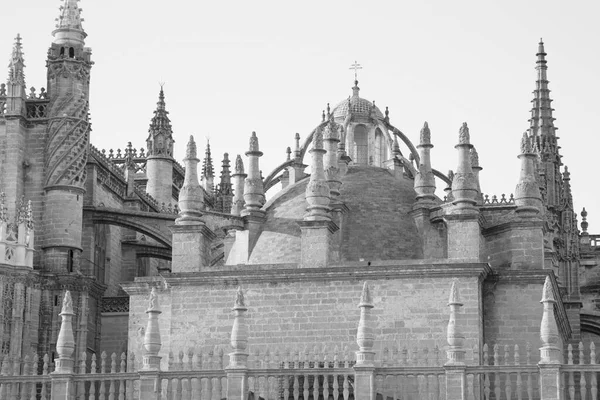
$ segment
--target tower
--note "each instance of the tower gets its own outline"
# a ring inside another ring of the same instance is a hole
[[[54,40],[48,52],[47,67],[48,93],[50,100],[48,113],[47,138],[44,157],[44,202],[42,242],[45,269],[54,272],[71,272],[78,267],[78,259],[81,251],[82,208],[86,172],[85,168],[88,156],[90,126],[88,110],[89,98],[90,70],[93,64],[91,60],[91,49],[85,47],[86,34],[83,29],[78,0],[65,0],[53,34]]]
[[[147,158],[146,171],[148,179],[146,190],[159,204],[170,204],[173,200],[172,190],[173,174],[173,147],[174,141],[172,135],[172,129],[171,124],[166,107],[163,87],[161,86],[157,107],[155,111],[149,127],[149,135],[147,139]]]

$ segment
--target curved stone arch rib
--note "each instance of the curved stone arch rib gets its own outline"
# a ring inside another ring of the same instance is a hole
[[[600,316],[598,315],[583,313],[581,313],[581,331],[591,333],[600,336]]]
[[[264,191],[266,192],[272,188],[274,186],[281,181],[281,175],[280,175],[270,180],[268,184],[263,186],[264,187]]]
[[[452,181],[449,179],[447,175],[445,175],[438,170],[432,168],[433,175],[439,178],[449,186],[453,185],[452,184]]]
[[[136,251],[136,258],[151,258],[160,259],[168,261],[172,261],[172,250],[167,248],[162,249],[156,248],[149,248],[145,249],[140,249]]]
[[[105,224],[118,226],[130,229],[148,236],[170,249],[172,248],[172,243],[171,239],[158,230],[143,223],[121,216],[114,216],[114,215],[94,213],[91,219],[94,224]]]
[[[277,182],[271,182],[274,180],[278,178],[275,178],[277,174],[286,168],[292,165],[294,161],[295,160],[289,160],[281,164],[272,171],[270,173],[263,181],[263,185],[265,192],[275,184]]]

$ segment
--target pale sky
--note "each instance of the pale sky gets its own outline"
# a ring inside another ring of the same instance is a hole
[[[190,133],[204,148],[205,138],[210,138],[217,171],[224,151],[232,158],[247,151],[249,133],[256,131],[264,154],[260,164],[265,176],[285,159],[285,148],[292,145],[296,131],[304,138],[321,121],[321,112],[329,101],[331,107],[350,96],[354,73],[348,67],[356,60],[364,67],[359,73],[360,95],[383,109],[389,105],[391,123],[406,134],[416,145],[423,122],[428,120],[433,140],[432,164],[443,172],[457,167],[455,146],[462,121],[469,124],[472,142],[480,153],[482,191],[491,195],[514,192],[519,170],[519,139],[528,126],[535,76],[535,55],[540,37],[545,40],[548,64],[548,74],[563,160],[570,170],[576,213],[586,206],[591,233],[600,233],[600,191],[596,184],[600,128],[595,117],[600,107],[600,83],[598,47],[600,2],[543,0],[467,1],[249,1],[197,2],[178,0],[81,0],[88,47],[94,51],[91,88],[92,143],[99,148],[124,148],[129,140],[137,148],[144,147],[149,123],[155,109],[160,81],[166,82],[165,93],[176,140],[175,157],[181,162]],[[3,10],[0,28],[0,56],[8,62],[15,34],[23,36],[27,86],[46,87],[45,60],[60,0],[29,0],[12,2]]]

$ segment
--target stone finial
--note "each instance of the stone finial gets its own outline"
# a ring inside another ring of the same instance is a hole
[[[179,207],[179,216],[175,221],[177,225],[187,225],[201,223],[201,217],[204,204],[204,194],[199,183],[197,167],[199,160],[196,156],[196,144],[192,135],[187,145],[186,152],[186,158],[184,159],[185,169],[185,173],[184,182],[180,190],[178,203]]]
[[[58,358],[56,361],[55,373],[73,373],[74,361],[72,357],[75,348],[75,344],[72,326],[72,318],[74,315],[71,295],[70,291],[66,291],[63,299],[61,315],[61,324],[57,340],[56,347]]]
[[[540,330],[540,338],[542,342],[542,346],[540,349],[540,364],[559,364],[560,362],[561,350],[559,346],[560,342],[559,334],[554,312],[554,305],[556,302],[553,291],[552,282],[549,275],[545,280],[541,302],[543,305],[543,312]]]
[[[209,140],[207,140],[207,142],[205,150],[205,155],[203,160],[202,171],[202,176],[203,178],[207,178],[209,179],[214,177],[214,166],[212,158],[210,144]]]
[[[358,307],[362,307],[364,305],[373,305],[373,301],[368,282],[364,282],[363,287],[361,294],[360,302]]]
[[[528,137],[527,132],[524,132],[522,137],[521,140],[520,146],[521,154],[527,154],[533,152],[531,147],[530,145],[530,141]]]
[[[292,150],[291,152],[291,147],[288,146],[286,149],[286,161],[290,161],[291,160],[291,156]]]
[[[248,355],[247,348],[249,332],[249,328],[246,319],[246,315],[247,309],[245,305],[244,296],[241,287],[238,287],[234,306],[232,310],[234,313],[234,320],[231,333],[230,342],[233,350],[229,355],[229,363],[228,368],[247,368],[247,361]]]
[[[148,307],[146,311],[148,312],[159,311],[158,298],[157,292],[155,287],[154,286],[151,290],[148,301]]]
[[[451,284],[451,288],[449,298],[448,305],[458,305],[462,306],[464,304],[460,302],[459,293],[458,282],[455,278]]]
[[[582,234],[586,235],[588,234],[587,230],[589,225],[587,221],[587,216],[588,214],[585,208],[586,207],[584,207],[581,212],[582,221],[581,224]]]
[[[431,133],[427,122],[425,122],[423,127],[420,132],[420,144],[422,145],[431,144]]]
[[[373,351],[375,337],[374,332],[374,322],[371,314],[371,310],[374,306],[368,284],[366,281],[363,286],[360,302],[358,306],[361,310],[360,318],[357,331],[357,343],[360,349],[356,353],[357,360],[355,365],[364,366],[373,366],[375,353]]]
[[[238,154],[236,157],[235,168],[235,174],[244,174],[244,168],[243,159],[242,161],[241,155]]]
[[[62,309],[61,314],[66,313],[73,314],[73,306],[72,299],[70,291],[66,291],[63,300],[62,305]]]
[[[195,158],[197,158],[197,146],[194,140],[194,139],[193,135],[190,135],[189,140],[186,146],[186,158],[190,159]]]
[[[469,129],[466,122],[464,122],[461,127],[459,131],[459,144],[470,144],[470,136]]]
[[[148,318],[145,332],[143,345],[146,352],[143,358],[143,370],[158,370],[160,367],[160,361],[161,357],[158,354],[162,346],[162,345],[158,320],[158,316],[161,312],[158,307],[158,295],[155,287],[153,287],[150,293],[148,301],[148,308],[146,311]]]
[[[234,307],[245,307],[245,303],[244,296],[241,286],[237,289],[235,303]]]
[[[298,158],[300,157],[301,148],[300,147],[300,134],[298,133],[296,133],[294,137],[295,141],[295,157]]]
[[[250,138],[249,143],[249,151],[253,152],[257,152],[260,151],[259,148],[259,142],[257,137],[256,132],[253,131]]]
[[[455,279],[452,283],[450,292],[448,305],[450,309],[450,314],[447,329],[447,342],[449,346],[447,352],[447,360],[446,365],[464,365],[464,357],[465,351],[463,347],[464,345],[464,337],[457,322],[458,316],[460,309],[463,305],[459,299],[458,281]]]

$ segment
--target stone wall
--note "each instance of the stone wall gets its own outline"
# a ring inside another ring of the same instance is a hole
[[[231,310],[238,285],[242,286],[247,300],[250,350],[254,350],[315,347],[342,348],[347,346],[353,351],[357,349],[356,332],[360,313],[358,307],[364,279],[352,276],[352,271],[340,268],[330,273],[345,275],[334,279],[322,270],[311,269],[307,278],[305,270],[286,270],[266,272],[264,277],[248,279],[244,271],[205,279],[203,274],[183,274],[166,278],[164,282],[140,279],[124,288],[130,295],[129,351],[140,352],[147,318],[145,314],[149,285],[160,285],[159,300],[162,313],[159,318],[163,345],[163,363],[169,351],[205,350],[217,346],[229,351],[229,339],[233,320]],[[375,316],[376,351],[381,352],[383,347],[432,348],[436,345],[443,349],[446,342],[446,328],[449,314],[447,305],[452,278],[450,272],[436,276],[428,276],[429,269],[423,265],[419,274],[413,267],[410,275],[391,268],[397,273],[368,279],[375,306],[371,313]],[[461,299],[465,304],[459,319],[469,347],[480,342],[483,335],[482,322],[479,316],[481,307],[481,283],[473,270],[470,275],[459,277]]]
[[[118,354],[127,351],[128,321],[128,313],[101,313],[101,324],[102,328],[101,333],[101,347],[100,351],[106,351],[107,354],[117,353]]]

